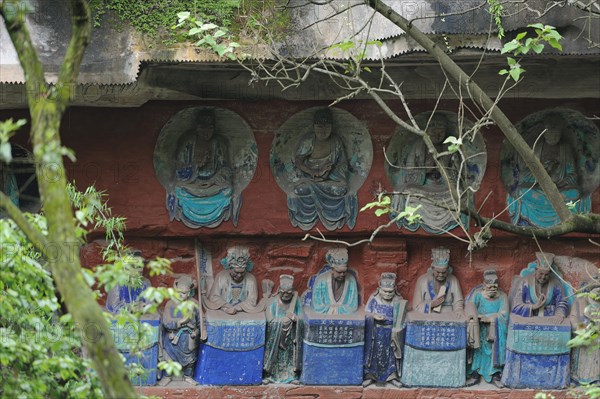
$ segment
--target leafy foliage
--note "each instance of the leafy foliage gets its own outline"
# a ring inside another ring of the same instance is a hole
[[[0,357],[0,398],[102,398],[102,392],[90,361],[82,355],[82,339],[86,339],[86,329],[72,323],[70,313],[63,313],[50,273],[45,268],[45,259],[10,218],[0,219],[1,256],[0,261]],[[141,287],[143,262],[139,256],[133,256],[123,243],[124,218],[112,217],[105,194],[90,186],[83,192],[78,192],[72,184],[68,188],[77,221],[80,244],[84,243],[88,229],[104,229],[107,245],[103,252],[103,258],[106,263],[92,270],[83,269],[84,275],[89,285],[109,290],[117,284]],[[154,313],[165,299],[179,298],[177,292],[171,288],[157,288],[143,293],[145,301],[142,306],[128,308],[115,315],[105,314],[121,327],[127,325],[127,329],[136,340],[131,343],[130,349],[133,355],[138,354],[148,346],[151,331],[147,325],[138,321],[142,314]],[[159,258],[146,263],[151,276],[168,274],[170,264],[168,260]],[[44,235],[48,235],[45,216],[35,214],[25,214],[29,222]],[[181,366],[173,362],[161,362],[160,367],[170,373],[179,374]],[[136,364],[130,364],[129,369],[131,377],[138,375],[144,371]],[[189,300],[181,303],[182,312],[191,312],[195,304]],[[79,256],[75,246],[73,256]]]
[[[101,394],[99,383],[94,373],[90,372],[91,362],[77,355],[81,353],[81,341],[80,330],[70,323],[68,317],[59,317],[60,306],[50,274],[44,267],[44,260],[13,221],[5,218],[0,220],[0,238],[2,251],[0,261],[0,312],[3,316],[0,320],[0,398],[100,398]],[[44,232],[47,224],[42,216],[27,214],[28,221]]]
[[[529,32],[521,32],[512,40],[506,43],[501,50],[501,54],[509,53],[517,56],[523,54],[528,54],[530,51],[539,54],[545,49],[545,43],[558,50],[562,51],[562,46],[559,42],[563,38],[556,30],[553,26],[538,23],[528,25],[529,28],[533,28],[536,34],[536,37],[527,37]],[[503,75],[508,74],[516,83],[521,75],[526,70],[521,67],[519,62],[511,57],[507,57],[507,62],[510,69],[502,69],[498,74]]]
[[[91,0],[90,4],[94,18],[94,26],[99,26],[107,12],[111,11],[118,24],[128,23],[136,30],[153,38],[157,36],[160,32],[171,26],[176,19],[178,12],[190,11],[198,18],[204,21],[215,23],[226,27],[232,24],[236,12],[240,6],[241,0],[146,0],[142,1],[120,0]]]
[[[238,58],[233,50],[241,46],[236,42],[231,41],[231,35],[229,31],[226,27],[222,27],[210,22],[206,22],[201,19],[197,18],[191,16],[190,12],[181,12],[177,14],[178,22],[174,28],[180,28],[189,29],[186,34],[190,38],[197,40],[194,46],[211,48],[219,57],[226,57],[232,60],[236,60]]]

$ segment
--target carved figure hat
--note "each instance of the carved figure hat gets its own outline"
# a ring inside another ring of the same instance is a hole
[[[537,261],[536,268],[539,268],[549,270],[551,269],[554,270],[556,269],[556,265],[554,261],[555,255],[551,253],[543,252],[536,252],[536,257]]]
[[[250,258],[249,247],[240,245],[236,245],[227,249],[226,257],[221,260],[221,263],[225,269],[231,269],[233,262],[238,263],[245,262],[246,266],[245,270],[248,272],[252,271],[254,265]]]
[[[180,289],[184,290],[185,289],[191,290],[196,287],[196,285],[195,281],[191,277],[187,275],[183,275],[176,279],[174,283],[174,287]]]
[[[327,262],[332,268],[337,269],[346,269],[348,260],[348,253],[347,248],[343,247],[333,248],[327,251],[326,258]]]
[[[450,250],[444,247],[437,247],[432,249],[432,253],[431,256],[432,262],[431,266],[438,269],[443,269],[448,268],[449,264]]]
[[[379,283],[379,287],[383,289],[394,289],[395,287],[396,274],[395,273],[385,272],[387,273],[382,273],[381,276]]]
[[[280,276],[280,284],[279,289],[282,290],[291,290],[293,287],[294,277],[291,275],[283,274],[281,275]]]

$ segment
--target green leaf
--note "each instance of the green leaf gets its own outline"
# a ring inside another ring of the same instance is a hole
[[[550,39],[548,42],[549,45],[554,48],[560,50],[558,51],[562,51],[562,45],[557,41],[559,40],[554,39]]]
[[[532,46],[532,50],[537,54],[540,54],[543,50],[544,49],[544,45],[541,43],[537,43],[539,44],[535,44]]]
[[[509,73],[512,79],[516,82],[518,81],[521,74],[524,70],[520,68],[512,68]]]
[[[8,164],[12,161],[12,157],[11,146],[9,142],[3,142],[5,143],[0,143],[0,161],[2,161]]]
[[[364,66],[366,67],[363,67],[363,70],[370,73],[373,71],[367,66]]]
[[[218,28],[218,26],[212,23],[206,23],[208,24],[203,24],[201,28],[202,31],[213,30],[213,29]]]
[[[528,27],[531,28],[544,29],[544,25],[540,23],[535,23],[537,24],[529,24]]]
[[[195,28],[191,28],[188,33],[189,36],[192,36],[202,32],[202,29],[197,27],[193,27]]]
[[[384,44],[381,41],[377,40],[372,40],[367,42],[367,45],[375,45],[379,47],[380,47]]]
[[[221,37],[227,34],[226,33],[226,32],[220,29],[218,30],[212,35],[216,38]]]
[[[514,58],[508,57],[507,56],[507,61],[508,65],[512,67],[516,65],[517,63],[517,62]]]
[[[389,208],[382,208],[375,210],[375,212],[374,212],[377,217],[379,217],[390,212]]]
[[[511,41],[505,44],[501,50],[501,54],[503,54],[514,51],[516,49],[520,46],[520,43],[518,41],[514,40]]]
[[[519,41],[524,38],[527,34],[527,32],[523,32],[519,33],[516,37],[515,40]]]
[[[206,43],[212,46],[216,46],[217,44],[213,36],[209,35],[206,35],[204,39]]]
[[[508,74],[508,70],[504,69],[503,69],[499,71],[499,75],[504,75]]]

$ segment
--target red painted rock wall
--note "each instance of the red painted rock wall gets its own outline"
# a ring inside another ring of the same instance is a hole
[[[78,161],[67,165],[67,173],[81,189],[92,184],[108,193],[113,213],[127,217],[127,237],[129,245],[141,250],[144,257],[162,256],[172,260],[174,272],[195,275],[194,240],[195,236],[212,251],[215,275],[221,269],[219,263],[228,246],[239,243],[250,245],[258,279],[269,278],[278,283],[278,274],[289,273],[296,275],[296,288],[303,292],[308,278],[323,266],[327,244],[301,240],[305,233],[291,226],[288,217],[285,193],[278,187],[270,171],[269,154],[275,130],[296,112],[317,105],[328,105],[324,102],[248,101],[172,102],[155,101],[138,108],[72,108],[67,111],[62,126],[63,144],[75,151]],[[183,108],[197,105],[209,105],[227,108],[241,115],[253,130],[258,146],[259,158],[255,176],[244,191],[238,227],[227,221],[215,229],[190,229],[179,222],[169,222],[165,204],[165,191],[155,177],[153,165],[154,146],[161,129],[168,119]],[[496,231],[487,247],[469,256],[465,243],[448,236],[440,237],[421,232],[411,233],[393,228],[382,231],[372,244],[350,248],[350,266],[357,270],[364,300],[375,290],[380,272],[391,271],[398,273],[401,293],[411,299],[415,279],[429,267],[431,247],[445,245],[451,249],[451,262],[465,293],[481,281],[482,270],[492,267],[498,268],[501,288],[508,291],[512,277],[533,260],[537,245],[533,240]],[[370,174],[358,193],[359,207],[371,201],[377,188],[391,189],[384,171],[383,147],[387,145],[395,129],[394,124],[372,101],[347,101],[338,105],[366,123],[373,140],[374,156]],[[488,164],[483,183],[476,197],[478,205],[489,195],[482,209],[486,216],[504,211],[506,194],[499,175],[499,163],[502,135],[495,127],[483,131],[488,153]],[[590,115],[600,108],[600,99],[564,101],[509,99],[500,104],[514,123],[534,112],[551,107],[566,106]],[[599,249],[588,242],[587,236],[579,234],[539,242],[542,248],[555,254],[581,258],[599,264]],[[359,214],[354,230],[343,229],[325,234],[329,238],[353,241],[368,237],[377,226],[386,222],[387,218],[376,218],[371,211]],[[91,243],[82,250],[83,262],[90,267],[101,262],[98,253],[99,243]],[[430,101],[414,101],[410,104],[415,114],[433,109],[434,103]],[[577,283],[582,272],[575,266],[565,269],[568,278]],[[29,116],[24,111],[1,111],[0,118]],[[593,210],[600,212],[600,189],[593,194]],[[446,101],[440,104],[440,109],[455,111],[458,104]],[[17,138],[18,143],[28,147],[26,132],[20,132]],[[171,285],[171,277],[154,280],[155,285]],[[400,102],[394,102],[391,107],[404,117]],[[90,236],[91,240],[102,237],[98,234]],[[505,213],[499,218],[507,220]]]

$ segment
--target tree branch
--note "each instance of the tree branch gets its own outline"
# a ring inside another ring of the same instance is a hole
[[[24,233],[35,247],[47,257],[46,251],[49,247],[46,238],[28,222],[24,215],[17,206],[16,207],[7,195],[0,191],[0,208],[5,209],[10,217]]]
[[[414,26],[405,18],[380,0],[366,0],[369,5],[403,30],[415,40],[433,56],[447,73],[471,94],[472,99],[482,107],[486,112],[490,111],[490,116],[502,131],[507,139],[517,152],[524,160],[549,200],[560,219],[564,222],[570,220],[573,216],[566,206],[562,196],[550,177],[538,159],[511,122],[489,97],[441,48],[422,32]]]

